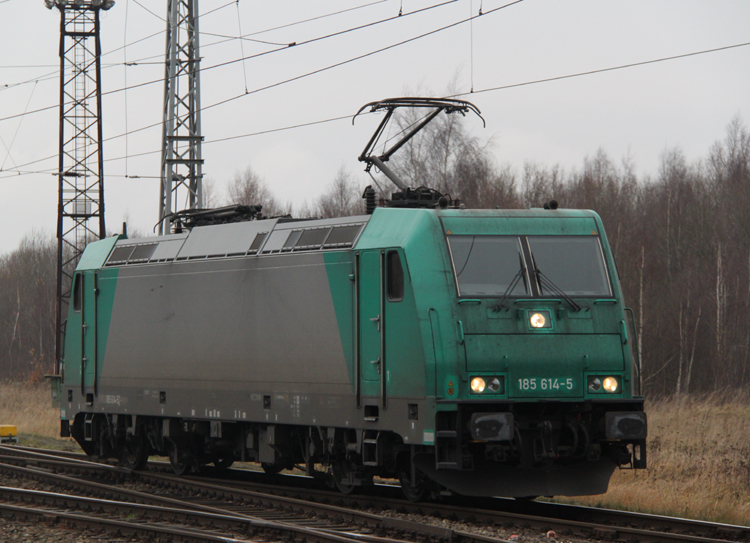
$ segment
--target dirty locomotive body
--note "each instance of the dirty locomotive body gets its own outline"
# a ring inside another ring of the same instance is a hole
[[[437,488],[471,496],[585,495],[605,492],[615,467],[645,468],[646,423],[634,354],[632,316],[625,308],[613,258],[599,217],[594,212],[567,210],[376,209],[371,215],[321,220],[269,219],[196,227],[187,232],[143,239],[111,238],[89,244],[75,272],[66,329],[62,378],[62,435],[72,435],[89,455],[121,458],[128,467],[142,468],[150,454],[167,455],[178,474],[212,463],[222,469],[236,461],[259,462],[268,473],[297,465],[346,491],[372,483],[373,476],[398,478],[408,498],[420,499]]]

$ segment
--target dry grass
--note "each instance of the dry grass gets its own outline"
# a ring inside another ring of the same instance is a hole
[[[60,410],[52,407],[51,393],[49,384],[36,384],[0,382],[0,424],[11,424],[16,426],[19,434],[28,434],[45,437],[59,437],[60,421]]]
[[[607,495],[559,500],[567,502],[739,524],[750,525],[750,394],[724,394],[699,397],[684,397],[678,402],[672,399],[646,403],[649,422],[648,457],[649,468],[644,471],[616,470]],[[70,449],[78,447],[72,440],[59,438],[59,411],[51,406],[50,386],[0,382],[0,424],[15,424],[18,428],[20,445]]]
[[[602,507],[676,516],[745,525],[750,525],[750,398],[748,394],[717,393],[703,397],[684,397],[679,401],[672,399],[647,403],[646,409],[649,419],[649,436],[647,444],[649,469],[642,471],[623,470],[615,472],[607,494],[585,498],[563,499],[558,501],[588,504]]]
[[[17,426],[19,445],[35,447],[43,447],[60,450],[80,451],[80,447],[71,438],[59,438],[60,424],[60,409],[52,407],[51,392],[49,383],[36,384],[5,382],[0,382],[0,424],[8,424]]]

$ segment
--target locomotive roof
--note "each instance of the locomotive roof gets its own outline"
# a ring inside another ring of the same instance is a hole
[[[90,245],[102,245],[86,260],[84,269],[115,266],[217,258],[251,256],[257,254],[272,254],[292,252],[331,250],[352,247],[363,227],[371,219],[369,215],[342,218],[309,220],[270,219],[197,227],[187,232],[151,237],[129,239],[123,235]]]
[[[438,210],[377,208],[373,214],[329,219],[298,220],[281,218],[196,227],[187,232],[159,236],[131,239],[121,235],[89,244],[78,266],[79,270],[107,267],[206,259],[279,254],[295,252],[341,250],[360,245],[364,248],[386,245],[401,246],[416,242],[426,230],[433,230],[441,222],[451,222],[457,219],[509,219],[508,226],[521,220],[527,225],[535,219],[584,219],[598,221],[598,217],[594,211],[562,209],[553,211],[540,209],[506,210]],[[374,228],[368,228],[366,234],[362,235],[365,225],[372,220]]]

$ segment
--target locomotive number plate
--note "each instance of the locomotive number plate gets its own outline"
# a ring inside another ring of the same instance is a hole
[[[575,384],[573,378],[560,377],[556,378],[519,378],[516,382],[518,389],[524,391],[536,391],[540,390],[545,391],[571,391],[575,388]]]

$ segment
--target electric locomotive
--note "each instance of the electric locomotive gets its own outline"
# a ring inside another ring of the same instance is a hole
[[[168,456],[177,474],[211,464],[223,470],[235,461],[258,462],[270,473],[295,466],[326,479],[345,493],[372,482],[374,476],[398,478],[407,497],[418,501],[439,487],[465,495],[518,497],[605,493],[612,472],[618,467],[645,468],[647,424],[633,344],[635,325],[624,304],[613,256],[599,216],[593,211],[555,209],[466,210],[434,190],[402,187],[388,203],[376,207],[372,191],[366,191],[367,214],[325,220],[263,219],[257,207],[183,213],[175,234],[133,240],[121,235],[89,244],[74,274],[62,363],[61,435],[72,435],[88,455],[119,457],[128,468],[143,468],[150,453]],[[474,107],[462,101],[418,102],[448,113]],[[405,102],[386,101],[370,106],[396,109]]]

